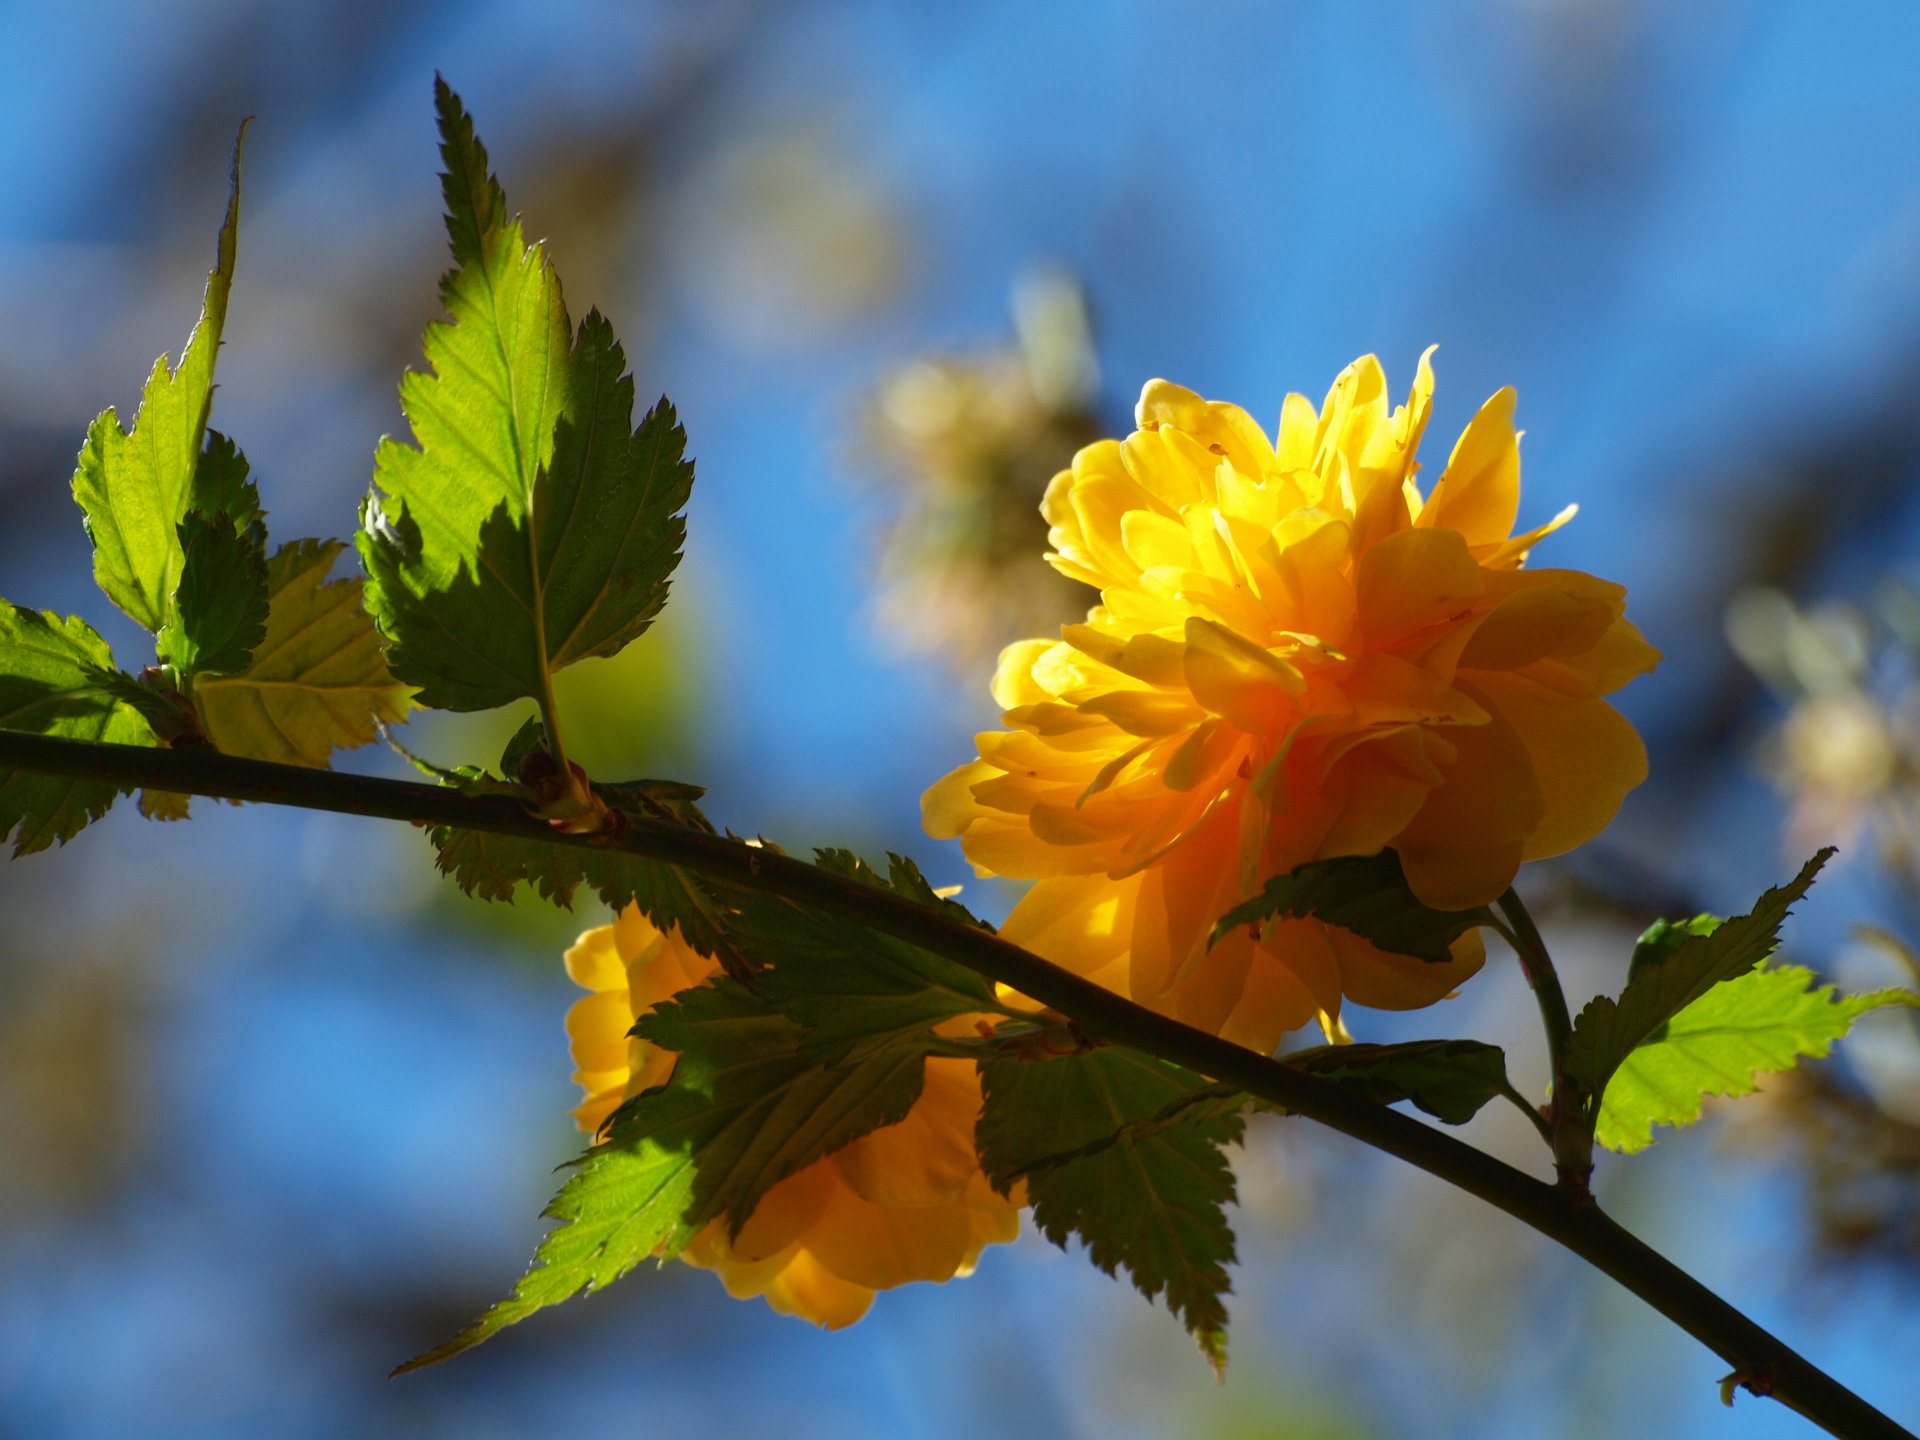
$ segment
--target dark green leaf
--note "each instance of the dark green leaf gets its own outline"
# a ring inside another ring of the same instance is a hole
[[[1003,1011],[990,982],[965,967],[848,919],[783,900],[744,893],[735,895],[736,912],[730,919],[730,933],[752,961],[769,968],[755,977],[756,988],[805,1029],[807,1050],[825,1063],[838,1063],[863,1049],[911,1038],[919,1042],[937,1025],[966,1016]],[[903,857],[891,856],[890,875],[884,878],[848,851],[819,851],[821,868],[924,904],[947,908],[974,924],[980,924],[958,906],[934,896],[915,866]]]
[[[717,887],[678,867],[619,851],[437,826],[428,833],[438,853],[438,866],[465,890],[491,901],[511,901],[518,883],[529,882],[544,899],[567,908],[583,882],[616,911],[633,901],[660,928],[677,927],[683,938],[699,952],[719,959],[732,973],[743,974],[751,967],[730,932],[728,906]]]
[[[251,478],[249,463],[233,441],[221,432],[209,428],[206,432],[204,446],[196,463],[188,496],[187,510],[209,516],[228,515],[238,527],[265,520],[257,489]]]
[[[597,313],[589,314],[569,348],[568,321],[558,281],[539,245],[526,245],[460,102],[442,83],[437,89],[449,234],[458,267],[441,284],[450,321],[429,326],[424,347],[434,374],[409,373],[401,397],[418,446],[384,440],[357,544],[370,577],[369,604],[390,642],[389,660],[397,676],[420,687],[422,703],[457,710],[485,709],[549,693],[551,672],[584,657],[611,655],[644,629],[663,602],[685,528],[676,513],[687,499],[692,467],[683,459],[684,435],[664,401],[632,428],[633,385],[609,326]]]
[[[889,1047],[843,1067],[825,1068],[800,1051],[798,1028],[741,985],[722,979],[686,992],[642,1018],[637,1033],[680,1056],[668,1084],[630,1099],[613,1117],[608,1141],[590,1152],[546,1213],[562,1222],[539,1247],[532,1267],[513,1293],[458,1336],[401,1367],[407,1370],[448,1358],[545,1306],[613,1282],[644,1258],[676,1255],[708,1222],[723,1217],[736,1233],[769,1188],[797,1170],[883,1125],[901,1121],[922,1091],[925,1056],[909,1047]]]
[[[1472,1040],[1431,1040],[1390,1044],[1353,1044],[1318,1047],[1282,1055],[1282,1062],[1332,1081],[1381,1105],[1407,1101],[1448,1124],[1464,1124],[1486,1103],[1502,1093],[1508,1085],[1501,1048]]]
[[[1887,1005],[1920,1006],[1920,995],[1897,988],[1849,997],[1838,996],[1832,985],[1819,986],[1813,973],[1799,966],[1762,967],[1714,986],[1668,1021],[1653,1039],[1637,1047],[1613,1073],[1600,1104],[1596,1139],[1610,1149],[1632,1153],[1651,1144],[1653,1125],[1682,1126],[1698,1119],[1706,1095],[1740,1096],[1754,1091],[1759,1074],[1792,1069],[1802,1057],[1824,1057],[1861,1014]]]
[[[1703,914],[1682,921],[1655,920],[1638,938],[1629,963],[1628,977],[1629,981],[1650,965],[1662,964],[1685,940],[1710,935],[1724,922],[1722,917]]]
[[[1387,953],[1411,956],[1434,964],[1451,960],[1450,944],[1468,929],[1492,922],[1486,906],[1464,911],[1438,911],[1420,902],[1408,887],[1398,855],[1389,850],[1367,857],[1346,857],[1310,863],[1268,881],[1261,893],[1235,907],[1215,923],[1211,944],[1239,925],[1256,925],[1272,917],[1313,918],[1348,929]]]
[[[25,609],[0,601],[0,727],[37,734],[132,745],[155,745],[153,731],[141,712],[118,693],[133,682],[115,670],[109,646],[84,621]],[[105,782],[0,769],[0,842],[12,837],[16,857],[65,841],[107,811],[123,788]]]
[[[182,675],[244,671],[254,650],[265,637],[269,602],[268,570],[265,552],[266,533],[260,523],[238,524],[226,514],[210,516],[191,510],[179,526],[183,563],[170,619],[157,635],[158,658]]]
[[[1669,946],[1665,937],[1642,953],[1639,971],[1632,975],[1618,1000],[1600,996],[1589,1002],[1576,1019],[1568,1048],[1567,1071],[1595,1115],[1614,1072],[1636,1048],[1656,1037],[1664,1026],[1715,986],[1753,970],[1777,946],[1779,930],[1792,906],[1805,895],[1819,869],[1834,852],[1828,847],[1811,858],[1792,882],[1766,891],[1748,914],[1733,917],[1704,934],[1700,922],[1687,922],[1694,929]]]
[[[229,203],[218,235],[216,264],[208,279],[201,316],[188,340],[178,366],[170,370],[164,354],[151,368],[132,430],[123,430],[112,407],[94,420],[78,460],[72,488],[94,546],[94,575],[102,590],[134,620],[156,635],[169,623],[184,560],[178,529],[191,504],[211,400],[214,368],[233,278],[240,199],[240,164],[244,125],[234,150]],[[209,489],[225,490],[231,486],[231,442],[210,461]]]
[[[1041,1062],[1008,1058],[982,1065],[985,1105],[977,1137],[989,1180],[1004,1192],[1024,1177],[1038,1227],[1063,1249],[1070,1235],[1080,1235],[1092,1260],[1110,1275],[1123,1265],[1146,1297],[1163,1295],[1216,1367],[1224,1365],[1228,1267],[1236,1249],[1224,1208],[1235,1199],[1234,1177],[1220,1149],[1239,1139],[1243,1126],[1237,1101],[1178,1066],[1120,1047],[1106,1047],[1087,1054]],[[1181,1123],[1157,1123],[1190,1107],[1193,1113]]]

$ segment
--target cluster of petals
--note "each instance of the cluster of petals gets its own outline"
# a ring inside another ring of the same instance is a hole
[[[1415,482],[1433,375],[1424,355],[1407,404],[1392,408],[1380,364],[1365,357],[1340,374],[1322,407],[1289,395],[1274,440],[1244,411],[1159,380],[1144,387],[1133,435],[1083,448],[1044,497],[1055,568],[1101,592],[1085,623],[1006,649],[992,684],[1004,728],[977,736],[978,758],[933,785],[922,803],[930,834],[958,838],[978,871],[1037,881],[1008,921],[1007,937],[1162,1011],[1265,1051],[1314,1018],[1336,1034],[1342,1002],[1411,1009],[1441,998],[1482,964],[1478,933],[1469,931],[1442,965],[1386,955],[1348,932],[1305,919],[1240,930],[1208,949],[1212,922],[1269,878],[1316,859],[1397,851],[1413,892],[1430,905],[1461,910],[1498,898],[1524,861],[1563,853],[1598,833],[1647,769],[1641,740],[1605,698],[1659,659],[1625,616],[1622,587],[1574,570],[1522,568],[1531,547],[1573,513],[1518,536],[1519,465],[1512,390],[1497,392],[1471,420],[1426,496]]]
[[[906,1116],[793,1173],[768,1190],[738,1233],[730,1235],[724,1216],[708,1223],[681,1254],[683,1260],[714,1271],[735,1298],[763,1296],[774,1309],[832,1329],[851,1324],[865,1314],[877,1291],[913,1281],[943,1281],[970,1271],[984,1247],[1016,1238],[1019,1208],[991,1188],[978,1166],[973,1139],[982,1093],[973,1061],[928,1058],[923,1093]],[[582,1130],[594,1134],[623,1100],[668,1080],[675,1055],[631,1034],[637,1019],[658,1003],[709,978],[716,965],[629,906],[612,924],[587,931],[565,955],[568,974],[590,993],[575,1003],[566,1018],[577,1082],[587,1095],[573,1115]]]

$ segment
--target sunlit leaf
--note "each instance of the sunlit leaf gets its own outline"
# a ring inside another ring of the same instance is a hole
[[[1755,1091],[1760,1074],[1790,1070],[1804,1057],[1824,1057],[1861,1014],[1890,1005],[1920,1006],[1920,994],[1895,988],[1844,998],[1802,966],[1762,967],[1717,985],[1685,1007],[1619,1065],[1607,1085],[1599,1111],[1596,1139],[1611,1150],[1633,1152],[1651,1144],[1653,1125],[1683,1126],[1698,1119],[1706,1095],[1741,1096]]]
[[[1568,1046],[1567,1074],[1594,1115],[1615,1071],[1635,1049],[1655,1036],[1659,1029],[1717,985],[1750,972],[1773,951],[1789,909],[1803,897],[1832,851],[1829,847],[1811,858],[1791,883],[1765,891],[1749,914],[1733,917],[1715,927],[1690,922],[1674,943],[1672,934],[1642,949],[1640,963],[1617,1000],[1597,996],[1577,1016]]]
[[[281,547],[266,566],[267,616],[263,635],[240,673],[199,677],[194,692],[205,729],[216,746],[227,754],[325,768],[333,750],[361,746],[375,740],[376,722],[397,723],[408,715],[410,691],[388,673],[377,634],[362,605],[362,582],[357,578],[327,581],[344,544],[337,541],[303,540]]]
[[[389,641],[394,674],[421,689],[421,703],[460,711],[547,697],[553,671],[580,659],[613,654],[646,627],[663,602],[685,529],[676,513],[686,500],[692,472],[672,409],[662,401],[633,429],[633,385],[608,324],[590,313],[572,340],[558,280],[540,245],[527,245],[459,99],[442,83],[438,88],[447,224],[457,266],[441,283],[449,320],[428,327],[424,352],[434,371],[406,375],[400,393],[416,444],[382,441],[357,543],[371,581],[367,601]]]
[[[112,407],[94,420],[79,458],[72,486],[94,546],[94,575],[102,590],[135,621],[156,634],[172,620],[174,594],[182,576],[184,553],[178,528],[191,507],[197,469],[202,463],[215,364],[233,279],[240,198],[240,164],[244,127],[234,149],[229,203],[218,235],[216,264],[208,279],[201,315],[175,368],[161,355],[148,377],[133,426],[124,431]],[[206,461],[215,472],[201,486],[211,494],[231,489],[232,446],[223,448],[208,446]]]

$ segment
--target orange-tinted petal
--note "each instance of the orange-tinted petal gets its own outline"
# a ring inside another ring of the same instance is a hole
[[[829,1330],[841,1329],[860,1320],[872,1305],[874,1289],[845,1281],[835,1275],[804,1249],[797,1252],[766,1287],[764,1295],[770,1306],[779,1313],[794,1316]]]
[[[1451,946],[1452,960],[1441,964],[1383,952],[1351,932],[1332,929],[1345,996],[1354,1003],[1376,1009],[1405,1010],[1425,1007],[1445,997],[1482,968],[1486,954],[1479,930],[1467,931]]]
[[[1645,779],[1649,770],[1645,746],[1631,724],[1604,699],[1566,697],[1519,675],[1485,674],[1475,676],[1474,685],[1484,699],[1520,737],[1540,789],[1544,815],[1527,838],[1523,858],[1531,860],[1563,854],[1598,834],[1614,818],[1626,794]]]

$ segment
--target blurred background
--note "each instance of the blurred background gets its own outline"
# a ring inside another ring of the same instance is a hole
[[[531,232],[548,238],[576,315],[598,304],[623,335],[643,395],[671,393],[700,462],[687,553],[665,621],[620,659],[569,671],[561,702],[590,769],[705,782],[716,821],[782,841],[909,849],[991,915],[1011,901],[918,834],[919,790],[970,754],[993,650],[1087,604],[1039,562],[1038,491],[1086,437],[1124,430],[1140,382],[1160,374],[1273,420],[1288,389],[1318,397],[1347,360],[1377,351],[1401,393],[1424,346],[1441,343],[1429,466],[1494,388],[1519,387],[1528,524],[1582,504],[1540,559],[1617,578],[1666,663],[1623,697],[1652,748],[1653,778],[1600,843],[1526,878],[1578,998],[1620,984],[1632,935],[1654,914],[1738,910],[1827,839],[1845,850],[1789,933],[1792,956],[1854,987],[1903,981],[1920,920],[1920,713],[1913,694],[1920,558],[1920,11],[1907,0],[1823,8],[1780,0],[1455,0],[1357,9],[1332,3],[1012,3],[312,0],[14,1],[0,26],[0,595],[89,618],[136,669],[148,642],[95,591],[67,481],[87,422],[185,341],[210,261],[234,127],[251,113],[239,266],[214,418],[251,456],[278,537],[347,534],[444,266],[429,85],[437,68],[461,91]],[[1166,1313],[1035,1237],[990,1253],[969,1281],[887,1294],[854,1330],[826,1337],[675,1265],[538,1319],[449,1367],[388,1382],[387,1368],[446,1335],[518,1277],[572,1134],[559,948],[600,914],[469,903],[435,877],[424,840],[400,826],[199,803],[193,822],[158,832],[126,805],[63,851],[0,867],[0,1435],[36,1437],[675,1436],[1450,1437],[1803,1436],[1794,1416],[1751,1399],[1720,1409],[1717,1359],[1514,1222],[1338,1137],[1268,1120],[1243,1155],[1233,1365],[1220,1386]],[[1897,1417],[1920,1421],[1920,1051],[1909,1019],[1881,1015],[1834,1061],[1600,1174],[1601,1195],[1630,1225]],[[1506,1042],[1524,1088],[1543,1083],[1528,993],[1500,961],[1455,1001],[1414,1017],[1350,1016],[1362,1039],[1464,1034]],[[417,721],[408,743],[440,761],[490,760],[520,717]],[[1483,1115],[1468,1138],[1534,1166],[1537,1150],[1517,1115]]]

